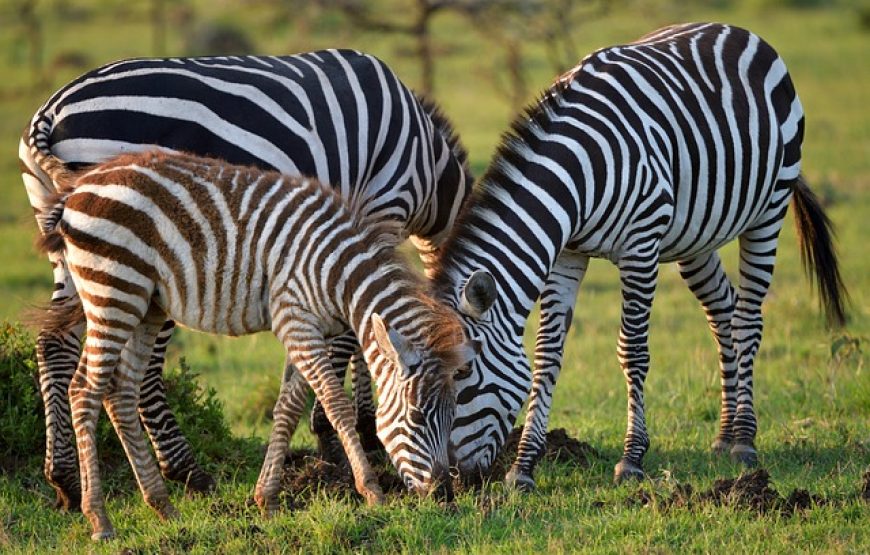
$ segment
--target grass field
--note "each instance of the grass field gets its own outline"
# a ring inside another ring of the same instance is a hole
[[[251,457],[238,467],[222,460],[203,461],[223,478],[212,498],[186,499],[177,487],[172,492],[183,517],[171,523],[158,523],[127,476],[114,488],[108,506],[120,538],[103,546],[90,545],[88,525],[80,514],[62,514],[49,507],[54,494],[40,476],[40,454],[35,452],[32,470],[0,475],[0,552],[25,553],[53,550],[108,552],[273,552],[398,551],[521,552],[539,551],[662,552],[680,551],[723,552],[870,552],[870,506],[858,499],[862,473],[870,466],[870,373],[865,352],[870,335],[870,252],[867,248],[870,207],[870,65],[866,60],[870,38],[850,9],[696,11],[686,8],[643,11],[642,16],[613,15],[579,27],[576,40],[582,51],[632,39],[660,25],[680,20],[719,19],[751,28],[774,45],[787,62],[808,116],[803,168],[837,225],[843,274],[853,300],[848,334],[860,348],[842,348],[841,334],[828,333],[802,270],[790,218],[782,235],[774,283],[765,307],[765,336],[756,364],[755,386],[760,460],[780,494],[802,487],[828,501],[793,515],[700,503],[670,507],[662,501],[681,483],[705,490],[716,478],[737,476],[741,469],[708,453],[717,428],[719,391],[715,349],[702,313],[672,265],[662,268],[651,330],[652,369],[647,384],[647,410],[652,446],[644,462],[650,481],[613,487],[611,470],[621,451],[625,420],[625,389],[615,355],[620,298],[616,272],[607,261],[593,261],[582,289],[549,424],[593,445],[601,454],[588,469],[543,462],[537,473],[538,492],[523,497],[494,484],[483,492],[460,494],[456,513],[446,512],[431,501],[404,498],[370,509],[345,496],[320,496],[304,510],[286,511],[267,521],[244,505],[259,471],[259,461]],[[32,248],[35,229],[17,169],[17,135],[46,95],[75,75],[67,69],[51,74],[51,88],[23,95],[29,77],[9,56],[0,60],[0,153],[0,281],[0,318],[17,320],[26,306],[47,300],[52,283],[48,265]],[[269,428],[261,415],[280,378],[281,350],[271,334],[231,340],[180,331],[172,343],[169,365],[183,356],[217,392],[235,434],[264,438]],[[512,113],[506,105],[489,97],[489,82],[479,77],[485,45],[458,18],[438,18],[435,36],[451,46],[450,55],[439,61],[437,94],[470,150],[475,172],[481,173]],[[48,22],[47,58],[73,46],[89,53],[93,66],[118,57],[148,54],[144,26],[126,21],[95,30],[97,24]],[[313,33],[303,45],[285,28],[258,37],[260,51],[274,53],[328,46],[350,46],[378,54],[413,86],[417,75],[415,65],[398,53],[403,45],[380,36]],[[552,79],[537,50],[530,49],[530,81],[542,89]],[[736,269],[736,251],[731,244],[722,254],[730,273]],[[1,27],[0,50],[9,52],[15,37]],[[293,446],[311,446],[311,435],[300,429]],[[648,493],[649,504],[635,503],[639,489]],[[532,339],[534,317],[526,333]]]

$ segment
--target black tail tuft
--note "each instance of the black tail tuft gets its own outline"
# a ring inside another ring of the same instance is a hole
[[[800,175],[793,186],[793,201],[795,213],[794,219],[801,250],[801,257],[806,273],[819,290],[820,299],[825,311],[829,327],[843,327],[846,321],[846,305],[848,301],[848,295],[839,270],[836,252],[833,243],[833,226],[814,193],[810,189]]]
[[[33,307],[25,313],[23,320],[26,324],[36,327],[43,333],[54,334],[67,332],[77,325],[85,323],[85,316],[83,306],[78,296],[60,301],[53,301],[50,306]]]

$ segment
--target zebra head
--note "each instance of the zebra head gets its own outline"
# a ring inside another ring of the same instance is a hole
[[[452,501],[453,493],[449,470],[451,459],[448,448],[455,413],[456,399],[455,380],[479,352],[479,342],[465,340],[447,350],[427,348],[421,349],[375,314],[372,318],[373,335],[378,349],[392,368],[388,371],[381,370],[378,377],[379,403],[376,415],[377,423],[377,434],[404,483],[411,490],[423,495],[434,493],[438,498]]]
[[[531,371],[522,343],[522,329],[503,306],[496,302],[499,290],[492,275],[483,269],[471,272],[470,277],[450,280],[463,285],[442,289],[439,296],[441,301],[456,308],[463,321],[466,334],[480,339],[481,347],[479,355],[473,359],[464,375],[457,382],[457,400],[456,415],[451,435],[451,451],[454,457],[453,463],[465,480],[474,480],[488,475],[497,455],[502,447],[528,394],[531,383]]]

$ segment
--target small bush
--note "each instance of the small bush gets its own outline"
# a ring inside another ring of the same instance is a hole
[[[20,325],[0,321],[0,460],[2,469],[9,471],[24,465],[38,465],[44,453],[45,433],[42,402],[39,391],[35,342],[33,336]],[[168,401],[182,430],[190,442],[194,452],[202,460],[248,459],[258,448],[255,441],[234,439],[224,417],[223,408],[213,388],[203,388],[196,379],[197,375],[182,358],[178,367],[164,373]],[[97,435],[100,458],[109,468],[126,467],[126,458],[113,428],[103,412],[100,419]]]

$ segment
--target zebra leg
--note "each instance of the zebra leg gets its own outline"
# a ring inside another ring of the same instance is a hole
[[[355,428],[355,417],[352,405],[345,392],[341,383],[336,377],[329,359],[326,340],[315,326],[296,321],[286,322],[285,318],[273,317],[273,326],[282,325],[282,319],[286,324],[280,336],[288,352],[288,357],[312,388],[323,405],[329,421],[336,430],[349,460],[354,477],[357,491],[365,498],[370,505],[383,503],[384,497],[376,475],[369,464]]]
[[[749,466],[757,466],[757,453],[754,444],[757,428],[753,399],[753,373],[754,359],[760,346],[763,331],[762,304],[772,280],[778,238],[786,206],[784,202],[782,208],[775,210],[761,223],[755,225],[740,236],[740,277],[736,304],[732,325],[732,334],[737,354],[737,407],[733,425],[735,441],[730,453],[733,461]]]
[[[118,369],[114,374],[111,390],[104,401],[106,410],[124,449],[146,503],[163,519],[176,518],[179,513],[170,500],[169,493],[158,466],[150,453],[138,413],[140,388],[157,336],[165,322],[165,317],[160,310],[152,310],[135,329],[121,354]]]
[[[385,453],[384,448],[376,433],[376,407],[373,399],[371,375],[366,364],[361,348],[357,347],[351,359],[350,364],[352,383],[352,389],[355,412],[357,420],[356,429],[359,434],[363,448],[368,453],[374,452]]]
[[[615,481],[619,482],[632,478],[642,479],[644,475],[642,468],[642,460],[650,444],[645,423],[644,400],[644,385],[649,367],[648,331],[650,314],[657,280],[658,266],[658,241],[647,243],[647,248],[625,256],[618,262],[622,291],[622,315],[617,354],[626,380],[628,396],[627,411],[627,429],[622,457],[615,467]]]
[[[736,355],[733,347],[731,323],[733,317],[736,293],[723,269],[719,255],[716,251],[678,263],[681,275],[704,309],[709,326],[717,342],[721,387],[720,429],[711,449],[718,454],[725,453],[731,448],[734,438],[733,422],[737,407],[737,378]]]
[[[80,359],[81,342],[85,327],[83,317],[81,323],[62,333],[40,330],[36,346],[40,391],[43,401],[46,431],[46,450],[44,464],[44,475],[56,492],[55,506],[67,510],[79,510],[81,501],[81,495],[76,450],[72,442],[73,430],[68,394],[70,384]],[[55,283],[51,304],[52,309],[62,309],[67,305],[79,302],[75,288],[62,257],[52,254],[50,258],[52,263]]]
[[[588,265],[588,257],[563,251],[556,260],[541,295],[541,313],[539,329],[537,334],[531,395],[516,459],[505,477],[505,483],[522,491],[531,491],[536,487],[532,474],[535,466],[545,450],[547,428],[553,393],[561,369],[565,338],[571,325],[578,290]]]
[[[340,441],[325,412],[319,399],[315,398],[310,417],[310,426],[312,433],[316,435],[320,457],[330,463],[339,466],[347,466],[347,459]],[[333,371],[340,383],[344,384],[348,362],[352,354],[357,348],[357,342],[355,337],[351,332],[331,339],[329,350],[329,356],[333,367]]]
[[[210,493],[215,487],[215,480],[200,467],[187,440],[179,428],[176,420],[167,402],[165,385],[162,376],[166,350],[174,328],[174,322],[168,319],[159,331],[141,388],[139,400],[139,414],[154,448],[164,478],[184,484],[186,491],[190,493]]]
[[[288,360],[285,364],[285,368],[280,393],[273,412],[273,425],[264,462],[255,488],[254,499],[266,518],[279,509],[278,499],[284,462],[291,438],[297,426],[305,405],[310,389],[302,376]]]

